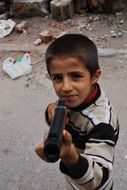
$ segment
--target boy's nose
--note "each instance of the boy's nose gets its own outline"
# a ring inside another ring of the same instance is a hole
[[[67,92],[72,90],[72,86],[69,80],[67,79],[66,78],[63,82],[62,89],[63,92]]]

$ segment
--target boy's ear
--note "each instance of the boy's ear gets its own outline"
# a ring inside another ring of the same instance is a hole
[[[93,75],[91,79],[92,84],[93,84],[97,83],[99,79],[101,74],[101,70],[99,68]]]

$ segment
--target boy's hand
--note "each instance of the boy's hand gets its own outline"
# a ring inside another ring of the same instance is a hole
[[[64,164],[69,168],[73,166],[78,160],[79,159],[79,155],[75,147],[72,143],[72,139],[71,135],[68,131],[64,130],[63,133],[63,142],[61,150],[60,157]]]
[[[48,136],[48,132],[47,130],[44,134],[44,136],[41,141],[41,142],[36,145],[35,150],[36,154],[43,160],[47,162],[48,162],[47,158],[45,156],[43,151],[44,149],[44,143]]]
[[[79,157],[78,153],[77,153],[76,149],[72,143],[72,138],[70,133],[65,130],[63,132],[63,142],[60,154],[60,157],[64,164],[68,167],[70,167],[74,165],[77,161]],[[48,136],[48,132],[45,132],[44,137],[40,143],[36,145],[35,151],[40,158],[45,161],[48,162],[47,158],[45,156],[43,151],[44,149],[44,143]]]

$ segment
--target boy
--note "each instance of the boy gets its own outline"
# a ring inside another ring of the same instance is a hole
[[[104,190],[111,190],[113,186],[113,174],[114,150],[118,137],[119,130],[117,118],[111,105],[105,96],[98,83],[101,72],[98,62],[98,58],[97,49],[94,43],[88,37],[78,34],[66,34],[50,44],[46,52],[46,62],[47,70],[53,83],[54,89],[58,98],[63,99],[69,112],[66,126],[63,132],[63,142],[60,154],[60,171],[65,174],[67,183],[67,190],[93,190],[97,189]],[[53,118],[56,105],[56,103],[50,103],[46,111],[46,121],[50,124]],[[36,145],[36,152],[43,160],[47,161],[43,153],[43,143]],[[47,139],[47,133],[45,133],[43,142]]]

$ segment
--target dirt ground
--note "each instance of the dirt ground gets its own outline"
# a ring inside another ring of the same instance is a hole
[[[104,56],[100,55],[99,57],[102,70],[102,75],[100,83],[107,95],[111,100],[118,114],[120,123],[120,137],[116,149],[115,163],[114,165],[115,185],[114,190],[126,190],[127,184],[127,134],[126,122],[127,114],[126,112],[127,108],[126,100],[127,94],[127,42],[127,12],[123,12],[112,15],[93,15],[89,14],[81,15],[76,15],[71,19],[62,22],[58,22],[48,17],[43,18],[37,17],[36,18],[24,19],[28,21],[28,27],[25,33],[18,33],[14,31],[8,36],[0,40],[0,190],[57,190],[55,189],[65,190],[64,182],[64,178],[58,169],[58,163],[52,164],[45,163],[38,158],[34,152],[35,145],[41,138],[47,126],[44,120],[44,110],[49,102],[56,100],[56,97],[53,91],[50,81],[45,77],[46,71],[44,57],[45,51],[48,44],[42,44],[38,46],[33,45],[33,42],[39,37],[39,33],[44,30],[49,30],[55,38],[64,31],[68,33],[81,33],[88,36],[96,43],[97,47],[106,50],[112,47],[112,50],[117,50],[115,54],[109,52]],[[33,68],[31,74],[12,80],[2,69],[2,65],[3,61],[10,56],[14,58],[23,56],[27,49],[30,53]],[[23,20],[13,19],[17,23],[19,23]]]

